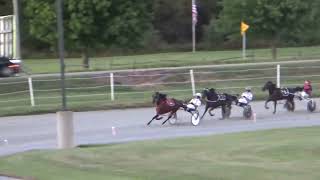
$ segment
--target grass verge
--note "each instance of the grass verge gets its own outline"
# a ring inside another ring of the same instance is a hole
[[[171,140],[161,140],[136,142],[125,144],[102,145],[85,148],[77,148],[70,150],[65,150],[33,151],[0,158],[0,169],[1,173],[12,174],[27,177],[33,176],[37,179],[54,180],[72,179],[76,180],[89,179],[131,179],[188,179],[220,179],[227,180],[231,179],[246,180],[250,179],[271,180],[277,179],[286,180],[299,180],[301,179],[316,180],[320,178],[320,173],[318,169],[320,165],[319,155],[320,143],[318,136],[320,128],[317,127],[306,128],[284,129],[210,136],[204,137],[182,138]]]
[[[122,69],[154,68],[198,65],[221,64],[235,63],[262,62],[272,61],[271,50],[269,49],[252,49],[247,51],[249,57],[243,61],[242,56],[242,51],[238,50],[230,51],[201,51],[194,53],[188,52],[166,53],[141,55],[127,56],[103,57],[92,57],[90,63],[90,69],[86,69],[82,68],[82,62],[81,58],[67,58],[65,61],[67,66],[66,70],[70,72],[81,71],[115,70]],[[320,46],[316,46],[312,47],[288,48],[278,48],[278,57],[277,61],[297,59],[312,59],[320,57]],[[58,59],[25,59],[24,64],[27,71],[33,74],[44,73],[56,73],[60,72],[60,65]]]

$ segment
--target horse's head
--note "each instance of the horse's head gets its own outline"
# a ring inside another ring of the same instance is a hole
[[[208,92],[209,94],[209,89],[208,88],[204,88],[202,92],[201,91],[202,97],[203,98],[207,97]]]
[[[210,88],[209,91],[211,93],[216,94],[216,90],[214,88]]]
[[[159,92],[155,92],[152,96],[152,102],[154,105],[157,100],[159,95]]]
[[[152,101],[154,105],[156,102],[157,106],[160,102],[160,101],[165,100],[167,95],[166,94],[158,93],[160,92],[155,92],[152,96]]]
[[[203,97],[204,98],[211,99],[217,96],[217,94],[214,88],[209,88],[211,89],[205,88],[202,93]]]
[[[267,81],[263,87],[262,86],[262,91],[270,90],[268,91],[273,90],[276,88],[276,85],[270,81],[268,81],[268,83]]]

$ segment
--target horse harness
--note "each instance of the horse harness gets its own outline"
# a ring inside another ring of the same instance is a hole
[[[288,88],[282,88],[280,89],[282,96],[288,97],[287,96],[291,95],[295,95],[292,93],[291,94]]]
[[[280,90],[282,95],[285,96],[289,96],[290,94],[289,90],[287,89],[289,88],[281,88]]]
[[[212,102],[225,101],[226,99],[226,95],[224,94],[217,94],[217,98],[218,96],[217,100],[208,100],[206,97],[206,101],[208,102]]]

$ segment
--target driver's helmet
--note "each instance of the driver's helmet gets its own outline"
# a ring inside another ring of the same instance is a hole
[[[245,91],[250,92],[251,92],[251,87],[247,87],[246,86]]]
[[[305,80],[304,85],[310,85],[312,83],[308,80]]]
[[[201,98],[202,94],[200,93],[196,93],[194,96],[198,98]]]

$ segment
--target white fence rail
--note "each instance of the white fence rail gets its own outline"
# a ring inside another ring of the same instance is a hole
[[[271,67],[240,69],[218,69],[213,70],[204,68],[201,69],[179,70],[172,72],[165,69],[159,73],[158,71],[148,72],[116,73],[90,75],[90,77],[67,77],[67,92],[67,99],[69,104],[89,103],[98,102],[107,102],[116,103],[119,101],[126,101],[129,96],[137,99],[142,98],[150,98],[150,94],[156,91],[162,91],[167,93],[184,94],[190,97],[198,91],[206,87],[215,87],[215,89],[222,91],[230,91],[240,93],[247,85],[253,88],[260,89],[265,81],[271,80],[276,81],[277,87],[281,86],[281,82],[288,86],[302,85],[304,78],[319,78],[312,82],[315,85],[320,84],[320,76],[319,72],[320,66],[299,67],[295,66],[281,67],[278,65]],[[0,93],[0,106],[6,106],[2,109],[27,106],[34,107],[59,106],[61,100],[59,79],[55,78],[47,79],[42,79],[29,77],[25,80],[21,80],[16,82],[0,82],[0,87],[7,87],[7,92],[1,88]],[[305,74],[306,69],[311,70]],[[300,74],[299,71],[305,71]]]

